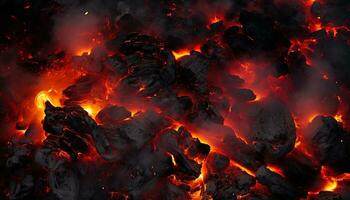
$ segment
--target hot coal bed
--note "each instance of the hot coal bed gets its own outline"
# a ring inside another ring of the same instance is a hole
[[[0,174],[1,199],[20,200],[127,200],[211,200],[297,200],[350,200],[350,192],[350,0],[159,0],[115,0],[2,0],[0,4],[1,11],[0,42],[0,119],[1,123],[0,146],[1,169]]]

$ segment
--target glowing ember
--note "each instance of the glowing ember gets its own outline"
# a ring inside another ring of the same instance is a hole
[[[188,55],[190,55],[190,51],[192,50],[182,50],[178,51],[172,51],[173,54],[176,60],[177,60],[182,57]]]
[[[89,115],[93,117],[94,118],[101,109],[101,106],[100,106],[96,104],[89,103],[85,103],[80,106],[85,110],[85,111],[89,113]]]
[[[254,177],[255,177],[255,173],[247,168],[239,164],[238,163],[231,160],[230,163],[230,165],[237,167],[248,174]]]
[[[216,16],[214,17],[210,20],[210,22],[211,24],[216,23],[222,20]]]
[[[35,100],[35,104],[38,109],[43,112],[45,108],[45,104],[47,100],[48,101],[52,104],[58,106],[60,105],[59,98],[58,100],[58,95],[57,91],[51,89],[47,91],[41,91],[36,95]]]
[[[318,199],[324,190],[339,195],[348,190],[350,158],[348,148],[350,141],[348,137],[350,86],[347,53],[350,47],[349,31],[344,9],[330,0],[266,1],[267,5],[262,5],[260,0],[233,4],[229,1],[194,1],[197,3],[142,1],[125,1],[115,10],[107,1],[93,8],[83,0],[72,7],[57,1],[53,4],[32,3],[28,0],[17,8],[10,3],[11,14],[4,13],[5,28],[0,31],[4,41],[1,47],[1,63],[0,114],[3,144],[7,149],[0,154],[6,161],[6,171],[17,172],[5,174],[1,185],[13,185],[4,189],[7,199],[48,198],[66,199],[70,197],[92,199],[166,199],[252,199],[269,196],[290,199]],[[38,186],[35,180],[43,180]]]
[[[271,171],[276,173],[284,177],[285,176],[283,170],[277,166],[269,164],[269,165],[266,166],[267,169],[271,170]]]
[[[343,122],[343,116],[341,114],[337,114],[333,117],[339,122]]]
[[[77,50],[75,54],[76,55],[78,56],[89,55],[91,54],[92,48],[82,48],[78,50]]]

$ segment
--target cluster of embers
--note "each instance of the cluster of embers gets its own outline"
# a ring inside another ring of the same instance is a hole
[[[110,77],[120,81],[113,90],[111,98],[122,99],[132,102],[142,102],[160,112],[149,110],[133,114],[124,107],[116,105],[107,105],[93,118],[78,104],[91,97],[93,89],[102,80],[95,74],[85,75],[64,90],[65,100],[63,107],[56,107],[46,101],[45,116],[42,127],[48,135],[40,145],[32,144],[30,138],[32,133],[29,128],[23,138],[10,142],[11,153],[7,161],[7,166],[12,172],[11,186],[8,195],[11,199],[35,198],[52,199],[231,199],[297,199],[306,197],[311,188],[323,183],[322,165],[327,166],[339,172],[348,172],[350,165],[349,148],[350,136],[334,118],[318,116],[308,126],[308,144],[313,148],[312,157],[294,148],[296,139],[296,128],[292,117],[286,106],[276,100],[270,99],[249,103],[251,115],[248,122],[252,128],[252,142],[248,143],[237,137],[232,129],[224,124],[224,120],[217,110],[225,108],[225,101],[214,103],[200,101],[194,106],[190,97],[186,96],[178,97],[171,87],[179,83],[174,83],[176,78],[185,82],[191,80],[187,88],[203,98],[207,90],[204,75],[209,65],[203,53],[195,52],[176,61],[171,52],[160,48],[152,37],[134,33],[124,37],[119,49],[126,57],[125,62],[115,56],[105,60],[104,67]],[[185,127],[173,128],[178,121],[211,135],[218,141],[213,141],[214,149],[193,136]],[[237,87],[232,95],[243,105],[251,100],[249,90]],[[329,192],[316,193],[313,199],[341,199],[340,194]],[[232,75],[228,80],[236,82],[239,86],[240,79]],[[283,173],[277,172],[270,167],[271,164],[282,169]],[[82,65],[81,59],[92,59],[89,55],[77,58]],[[345,185],[342,190],[346,191],[350,188]]]
[[[319,190],[327,180],[323,170],[328,167],[339,174],[350,172],[350,135],[333,117],[319,116],[313,119],[306,129],[304,141],[311,151],[307,153],[296,148],[296,128],[292,115],[286,105],[271,97],[256,102],[254,92],[243,87],[243,80],[219,67],[231,59],[226,50],[216,40],[208,40],[201,47],[201,52],[193,51],[188,55],[176,60],[172,52],[154,37],[137,33],[121,33],[106,43],[106,47],[119,53],[112,56],[96,50],[90,54],[73,58],[72,63],[87,70],[87,74],[63,91],[65,101],[62,107],[57,107],[46,101],[45,116],[42,124],[47,136],[41,144],[33,144],[31,140],[36,130],[27,129],[25,134],[9,143],[10,151],[6,165],[11,172],[10,186],[6,196],[12,199],[58,199],[62,200],[89,199],[234,199],[258,200],[311,198],[316,200],[349,199],[350,184],[343,183],[335,192]],[[280,34],[268,20],[256,13],[242,12],[240,20],[244,29],[237,26],[225,29],[221,21],[210,26],[211,35],[222,34],[223,42],[237,55],[264,52],[273,57],[276,76],[288,74],[296,82],[306,74],[299,71],[308,71],[305,58],[300,51],[289,53],[290,42]],[[106,81],[117,84],[108,93],[110,102],[121,102],[106,106],[93,118],[79,105],[90,98],[96,98],[96,91],[105,86]],[[330,39],[324,30],[313,34],[319,41],[317,49],[323,53],[328,43],[348,49],[344,37]],[[224,124],[224,117],[219,113],[226,113],[249,132],[248,142],[237,136],[233,129]],[[149,108],[133,114],[126,108],[128,104],[132,105],[139,104]],[[194,134],[212,139],[204,142],[193,136]],[[182,89],[192,95],[178,96]],[[244,114],[242,121],[238,121],[238,114]],[[342,62],[334,58],[328,58],[335,63]],[[341,73],[338,81],[346,81]],[[213,73],[221,78],[214,78],[208,74]],[[278,166],[281,172],[270,166]],[[288,62],[283,58],[288,54]],[[234,106],[229,104],[234,98]],[[178,128],[175,124],[185,124]]]

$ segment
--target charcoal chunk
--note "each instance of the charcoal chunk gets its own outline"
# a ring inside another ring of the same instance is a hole
[[[193,90],[198,92],[199,93],[205,93],[207,90],[207,81],[208,77],[209,63],[207,59],[200,53],[195,51],[191,51],[190,55],[182,57],[180,61],[179,60],[179,64],[181,68],[181,75],[182,73],[184,78],[183,82]]]
[[[271,100],[273,101],[268,101],[263,104],[261,109],[258,113],[253,123],[253,130],[255,145],[257,150],[264,155],[266,159],[276,159],[280,158],[285,155],[293,149],[295,144],[296,136],[296,128],[292,117],[286,106],[281,103],[277,101]]]
[[[62,200],[66,199],[71,200],[77,199],[78,198],[79,190],[79,181],[76,173],[64,162],[57,162],[55,166],[51,168],[50,168],[48,177],[49,181],[50,188],[51,188],[53,193],[55,194],[58,199]]]
[[[229,165],[230,160],[224,155],[217,153],[210,153],[207,159],[207,164],[209,169],[215,172],[219,172],[225,170]]]
[[[233,167],[229,167],[228,169],[221,171],[214,172],[210,170],[205,178],[206,190],[205,192],[214,199],[237,199],[239,196],[247,194],[249,190],[255,183],[254,177],[249,175],[237,168]]]
[[[134,116],[129,120],[116,124],[112,127],[99,126],[92,131],[92,134],[95,144],[97,150],[102,157],[107,160],[114,161],[120,160],[130,152],[139,150],[153,138],[160,131],[170,126],[169,121],[158,114],[152,111],[147,111],[143,113],[139,113]]]
[[[297,197],[301,197],[306,195],[306,192],[303,191],[296,188],[291,185],[280,175],[273,172],[266,168],[266,167],[262,166],[257,170],[256,175],[257,180],[264,185],[266,185],[273,194],[290,199],[297,199]]]
[[[159,147],[173,156],[175,161],[175,172],[179,177],[180,179],[187,180],[194,180],[200,175],[201,171],[201,165],[193,159],[202,159],[206,157],[209,153],[210,149],[209,145],[203,144],[197,139],[193,138],[187,130],[182,127],[180,127],[178,131],[170,130],[162,134],[157,141],[159,141]]]
[[[111,105],[103,108],[96,116],[96,120],[101,123],[106,124],[112,124],[117,123],[131,116],[131,112],[129,111],[124,107],[123,107]]]
[[[26,198],[27,197],[34,191],[34,178],[33,176],[28,174],[29,175],[25,175],[24,177],[17,181],[13,180],[11,180],[10,185],[9,199],[13,200]]]
[[[318,116],[314,118],[307,128],[308,143],[311,145],[313,154],[320,163],[331,167],[335,170],[342,172],[349,172],[350,168],[350,164],[349,160],[350,156],[350,148],[349,150],[350,138],[349,133],[345,131],[341,125],[332,117]]]

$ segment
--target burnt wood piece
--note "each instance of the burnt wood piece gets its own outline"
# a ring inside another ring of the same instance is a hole
[[[261,166],[256,172],[256,177],[258,181],[262,184],[267,186],[272,194],[289,199],[297,199],[301,197],[305,197],[307,194],[306,192],[295,187],[294,187],[290,184],[280,175],[276,173],[271,171],[264,166]]]

